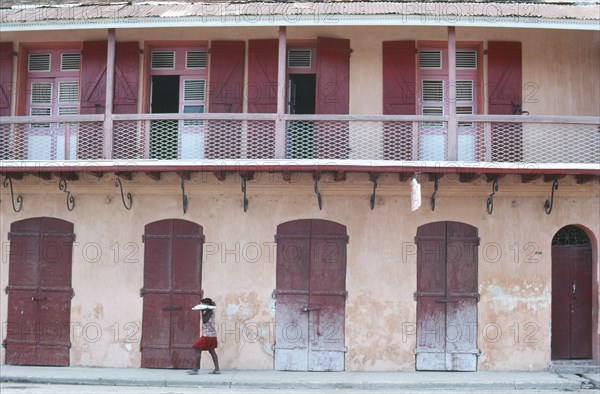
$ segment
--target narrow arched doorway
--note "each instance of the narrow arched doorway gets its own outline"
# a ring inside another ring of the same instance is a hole
[[[567,359],[587,359],[592,358],[592,249],[590,239],[580,227],[569,225],[560,229],[553,238],[552,243],[552,305],[551,356],[552,360]]]
[[[278,226],[276,235],[277,247],[276,288],[274,295],[276,301],[275,324],[276,333],[274,349],[274,369],[279,370],[318,371],[343,371],[345,367],[345,304],[347,295],[346,288],[346,246],[348,238],[345,226],[331,221],[315,219],[303,219],[284,223]]]

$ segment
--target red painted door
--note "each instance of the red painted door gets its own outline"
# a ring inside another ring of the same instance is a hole
[[[383,115],[416,115],[416,94],[415,90],[416,72],[416,46],[415,41],[391,41],[382,43],[383,63]],[[412,122],[384,122],[384,159],[391,160],[412,160]]]
[[[592,269],[591,246],[587,237],[584,233],[582,239],[588,243],[562,244],[554,242],[560,240],[560,237],[555,237],[552,247],[552,316],[551,355],[552,359],[587,359],[592,357]],[[573,232],[584,232],[574,226],[566,226],[573,228]]]
[[[204,238],[202,227],[192,222],[175,219],[166,219],[146,225],[144,237],[145,248],[144,253],[144,287],[141,291],[143,298],[142,349],[142,368],[192,368],[194,363],[194,351],[191,346],[199,335],[200,314],[190,309],[202,299],[201,281],[201,257]]]
[[[278,50],[278,40],[266,39],[262,40],[249,40],[248,61],[248,83],[247,92],[249,113],[277,113],[277,107]],[[255,159],[270,159],[275,157],[275,145],[274,122],[248,122],[248,158]]]
[[[477,228],[463,223],[455,222],[435,222],[418,227],[416,239],[417,249],[417,291],[415,295],[417,302],[417,331],[416,370],[425,370],[474,371],[477,369],[477,357],[479,353],[477,346],[477,303],[479,299],[478,288],[477,261],[479,240]]]
[[[346,246],[348,239],[345,226],[330,221],[311,219],[305,219],[279,224],[276,237],[277,243],[277,274],[275,295],[276,299],[276,331],[274,363],[275,370],[322,371],[343,371],[345,354],[345,302],[347,294],[345,286],[346,270]]]
[[[349,84],[350,62],[350,41],[346,39],[339,39],[318,37],[317,44],[317,67],[315,101],[315,114],[349,114]],[[349,126],[347,122],[331,122],[323,121],[315,124],[315,159],[348,159],[350,151],[349,142]]]
[[[488,45],[488,65],[489,115],[512,115],[521,114],[522,106],[522,75],[521,42],[498,42],[490,41]],[[492,147],[492,161],[515,162],[522,162],[522,125],[517,123],[492,123],[492,133],[491,137]]]
[[[19,365],[69,366],[70,338],[70,311],[73,292],[71,286],[72,246],[74,238],[73,224],[59,219],[43,217],[22,220],[12,223],[9,235],[10,240],[9,283],[6,289],[8,293],[8,304],[5,346],[6,350],[6,364]]]

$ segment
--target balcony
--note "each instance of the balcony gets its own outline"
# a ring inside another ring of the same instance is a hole
[[[522,163],[546,163],[567,168],[594,168],[600,161],[600,117],[457,115],[456,138],[449,138],[447,116],[290,115],[278,120],[276,114],[133,114],[129,115],[113,115],[111,123],[106,122],[104,115],[86,115],[35,117],[4,117],[0,119],[0,158],[4,161],[85,161],[104,160],[141,162],[145,161],[201,164],[210,161],[275,161],[283,163],[333,161],[338,164],[370,164],[374,162],[389,166],[400,166],[404,162]]]

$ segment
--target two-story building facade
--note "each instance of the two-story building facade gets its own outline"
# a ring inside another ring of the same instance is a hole
[[[81,1],[76,4],[8,4],[0,10],[0,134],[1,214],[0,315],[3,345],[0,362],[8,364],[169,368],[191,368],[194,341],[199,334],[199,313],[190,309],[205,295],[215,300],[222,369],[392,371],[415,370],[542,370],[555,360],[597,360],[600,356],[598,238],[600,234],[600,42],[598,2],[553,4],[537,3],[313,2],[140,2],[95,4]]]

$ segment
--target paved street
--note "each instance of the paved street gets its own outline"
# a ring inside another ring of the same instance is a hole
[[[325,390],[321,389],[310,390],[284,389],[279,388],[258,390],[234,388],[178,387],[144,387],[116,386],[68,385],[13,383],[0,383],[0,393],[5,394],[87,394],[110,394],[114,393],[125,394],[199,394],[265,394],[270,393],[293,394],[341,393],[356,394],[414,394],[469,393],[498,394],[507,394],[506,389],[498,390],[483,390],[479,387],[455,389],[451,390],[443,389],[423,391],[422,389],[416,390],[412,389],[406,390],[366,390],[332,389]],[[572,393],[576,392],[585,393],[597,393],[597,390],[590,389],[572,390],[574,389],[554,390],[515,390],[514,392],[520,394],[541,394]]]

